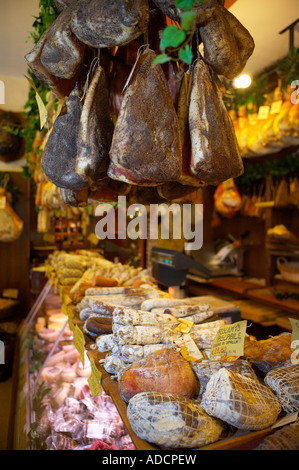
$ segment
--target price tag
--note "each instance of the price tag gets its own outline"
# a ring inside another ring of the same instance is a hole
[[[71,304],[72,303],[72,299],[67,295],[65,295],[64,299],[64,303],[67,305]]]
[[[291,357],[291,364],[295,364],[299,363],[299,319],[289,318],[289,322],[290,321],[292,326],[291,347],[292,352]]]
[[[89,241],[94,245],[98,245],[99,241],[99,240],[95,233],[91,233],[88,237],[88,241]]]
[[[67,312],[69,320],[69,327],[70,329],[74,334],[75,326],[73,322],[72,319],[74,315],[72,310],[68,308],[67,307]]]
[[[202,360],[204,357],[198,348],[196,344],[189,334],[184,334],[182,339],[175,340],[175,343],[180,347],[182,356],[188,361],[195,361]]]
[[[5,209],[6,205],[6,196],[0,196],[0,209]]]
[[[4,298],[17,299],[19,295],[19,291],[16,289],[12,289],[12,288],[10,289],[4,289],[2,295]]]
[[[244,353],[244,342],[247,324],[247,320],[246,320],[228,325],[225,325],[220,328],[217,333],[212,344],[210,356],[212,358],[228,358],[229,360],[233,360],[243,355]]]
[[[278,114],[280,112],[282,105],[282,100],[278,101],[273,102],[271,107],[270,114]]]
[[[181,322],[179,324],[175,329],[178,331],[184,333],[189,333],[191,330],[194,324],[194,323],[190,321],[183,318],[181,318],[177,319]]]
[[[102,374],[101,373],[96,366],[93,358],[89,358],[91,366],[91,374],[88,380],[88,382],[91,392],[93,396],[100,396],[101,392],[102,392],[101,381]]]
[[[83,334],[81,330],[78,326],[79,325],[75,325],[73,330],[74,338],[73,342],[80,356],[80,359],[84,367],[84,356],[85,348],[84,350],[85,343],[85,339]]]
[[[223,182],[223,189],[228,190],[233,188],[234,186],[234,180],[231,178]]]
[[[249,122],[249,124],[250,126],[254,126],[257,122],[257,115],[255,114],[249,114],[248,118]]]
[[[258,119],[259,120],[267,119],[269,115],[270,109],[270,107],[268,106],[262,106],[259,108]]]
[[[45,233],[43,236],[43,240],[46,242],[53,243],[55,242],[55,235],[49,233]]]

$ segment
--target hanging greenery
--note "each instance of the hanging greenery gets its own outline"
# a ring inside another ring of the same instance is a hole
[[[154,62],[157,63],[164,63],[170,61],[170,60],[178,62],[180,61],[189,65],[192,63],[193,55],[191,47],[192,40],[196,30],[196,12],[192,11],[194,6],[194,0],[176,0],[175,5],[182,11],[180,15],[180,22],[166,27],[163,31],[160,43],[160,50],[163,52],[157,56]],[[204,0],[196,0],[196,4],[202,4]]]
[[[245,170],[244,174],[239,177],[234,180],[238,186],[250,186],[255,183],[259,183],[267,177],[277,178],[286,176],[299,174],[299,149],[297,151],[284,157],[280,159],[269,159],[262,163],[258,164],[245,164]]]

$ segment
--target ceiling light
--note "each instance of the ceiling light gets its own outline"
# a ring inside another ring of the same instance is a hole
[[[250,76],[246,74],[245,74],[238,77],[234,80],[234,86],[237,88],[247,88],[251,85],[251,81],[252,81]]]

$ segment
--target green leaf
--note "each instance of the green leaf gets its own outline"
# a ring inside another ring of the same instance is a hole
[[[188,11],[181,13],[181,23],[180,23],[183,30],[188,30],[192,29],[193,24],[196,17],[196,12]]]
[[[189,45],[186,45],[185,49],[180,49],[179,52],[179,58],[184,62],[190,65],[192,62],[192,57],[193,57],[191,49]]]
[[[169,26],[164,29],[162,38],[160,43],[160,47],[162,50],[167,48],[168,47],[177,47],[185,40],[186,36],[186,35],[185,31],[178,29],[180,28],[176,25],[173,25]]]
[[[168,61],[172,59],[166,54],[160,54],[154,59],[153,63],[156,64],[160,64],[168,62]]]
[[[192,10],[193,6],[193,0],[176,0],[175,3],[176,6],[181,9],[189,11],[190,10]]]

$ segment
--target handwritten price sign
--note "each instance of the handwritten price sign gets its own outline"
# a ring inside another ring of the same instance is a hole
[[[236,358],[242,356],[244,353],[244,342],[247,324],[247,319],[233,324],[227,325],[222,326],[218,331],[215,337],[212,345],[210,357],[213,358],[225,358],[232,357]]]

